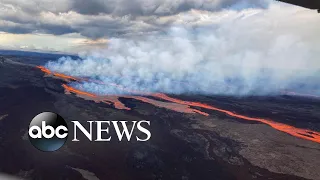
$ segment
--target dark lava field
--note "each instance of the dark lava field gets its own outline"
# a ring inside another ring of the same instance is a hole
[[[320,143],[293,136],[287,133],[277,130],[269,125],[254,121],[247,121],[216,111],[195,107],[193,108],[206,112],[210,116],[204,116],[200,114],[188,114],[174,111],[129,98],[118,98],[123,103],[132,110],[119,110],[108,104],[99,103],[81,98],[73,94],[67,94],[61,85],[65,82],[60,79],[47,77],[34,65],[40,65],[42,57],[29,57],[5,55],[0,58],[0,173],[13,176],[19,179],[45,179],[54,180],[65,179],[88,180],[146,179],[223,180],[272,179],[276,180],[299,179],[310,179],[317,180],[320,176]],[[84,137],[80,136],[81,142],[72,142],[70,137],[62,148],[54,152],[42,152],[33,147],[29,141],[27,132],[29,124],[33,117],[44,111],[50,111],[60,114],[72,127],[71,120],[85,121],[94,120],[146,120],[151,121],[150,129],[152,136],[150,140],[146,142],[131,141],[91,142]],[[246,116],[264,118],[291,126],[316,132],[320,132],[320,100],[315,98],[298,97],[286,95],[267,97],[237,97],[189,95],[170,96],[188,101],[197,101]]]

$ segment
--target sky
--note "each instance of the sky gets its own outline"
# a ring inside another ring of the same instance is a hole
[[[205,27],[216,23],[221,18],[229,15],[220,13],[228,9],[235,11],[241,11],[245,9],[254,9],[267,10],[274,2],[270,0],[94,0],[90,1],[84,0],[0,0],[0,48],[5,49],[14,49],[56,51],[74,53],[78,53],[90,49],[98,49],[103,48],[107,45],[108,39],[116,37],[133,37],[137,38],[152,34],[163,33],[173,26],[196,27]],[[300,7],[297,12],[301,13],[301,17],[307,10]],[[283,3],[276,3],[286,7]],[[296,7],[290,5],[291,9]],[[316,16],[316,12],[312,12]]]

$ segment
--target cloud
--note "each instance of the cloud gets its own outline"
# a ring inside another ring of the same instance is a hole
[[[121,16],[125,15],[142,16],[148,16],[152,15],[161,16],[172,15],[188,11],[192,9],[200,10],[213,11],[217,11],[226,8],[246,8],[250,7],[255,8],[266,8],[269,2],[265,0],[96,0],[92,1],[80,0],[73,0],[72,2],[71,9],[82,14],[96,15],[101,13],[117,15]]]
[[[33,32],[34,29],[32,27],[25,25],[27,26],[20,26],[20,24],[14,23],[13,22],[0,20],[0,31],[7,32],[11,32],[17,34],[25,34]]]
[[[214,14],[213,13],[228,9],[238,10],[250,8],[267,8],[269,0],[103,0],[94,0],[90,1],[84,0],[2,0],[0,3],[0,31],[12,33],[44,33],[58,35],[73,33],[78,33],[84,36],[92,39],[96,39],[104,37],[116,37],[128,35],[136,35],[153,32],[159,32],[163,31],[173,23],[178,24],[199,25],[201,14],[195,15],[192,11]],[[193,17],[198,20],[192,20]]]
[[[259,10],[253,9],[240,11],[226,10],[213,14],[208,14],[214,20],[209,24],[196,27],[190,26],[174,26],[161,33],[157,33],[137,38],[132,37],[112,38],[108,41],[108,47],[97,51],[80,53],[82,60],[76,60],[66,57],[48,63],[47,67],[52,70],[75,76],[84,76],[103,81],[106,85],[94,83],[76,83],[71,85],[86,91],[103,94],[110,94],[129,93],[120,90],[109,84],[116,83],[126,88],[139,91],[172,93],[177,94],[190,93],[236,95],[254,95],[277,94],[286,89],[304,92],[311,92],[319,94],[320,70],[320,64],[318,59],[320,54],[319,45],[320,39],[318,35],[320,31],[319,16],[315,16],[312,12],[290,7],[272,5],[268,10]],[[160,25],[167,20],[158,19]],[[189,21],[197,21],[192,17]],[[174,19],[170,24],[174,23]]]

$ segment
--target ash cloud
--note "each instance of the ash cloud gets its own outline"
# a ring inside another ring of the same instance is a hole
[[[126,88],[137,91],[173,93],[174,94],[190,93],[232,95],[240,96],[247,95],[271,95],[278,94],[285,90],[310,93],[319,95],[320,81],[320,63],[319,59],[320,51],[319,46],[320,39],[318,35],[320,31],[319,16],[305,10],[274,5],[265,10],[246,10],[240,11],[225,10],[217,14],[218,20],[209,26],[195,28],[187,27],[172,27],[164,33],[136,38],[114,38],[110,39],[105,49],[97,51],[80,53],[81,59],[75,60],[65,56],[57,61],[50,61],[46,66],[52,70],[75,76],[83,76],[104,81],[106,85],[94,83],[75,83],[71,85],[83,90],[100,94],[125,94],[129,93],[107,84],[116,83]]]

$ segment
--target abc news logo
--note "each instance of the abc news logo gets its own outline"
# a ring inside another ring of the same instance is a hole
[[[115,130],[117,136],[116,140],[121,141],[126,137],[127,142],[133,139],[137,141],[148,141],[151,137],[151,133],[146,127],[150,127],[150,121],[142,121],[134,121],[130,122],[126,121],[86,121],[85,127],[78,121],[71,121],[73,125],[73,137],[72,141],[80,141],[78,138],[79,133],[82,133],[89,141],[104,142],[110,141],[115,138],[113,138],[110,133],[110,126]],[[69,130],[66,121],[59,115],[55,113],[49,112],[43,112],[34,117],[31,122],[29,126],[28,135],[29,133],[29,139],[33,146],[42,151],[56,151],[64,145],[68,138],[69,134]],[[133,135],[136,128],[140,133],[133,138]],[[92,131],[95,127],[96,132]],[[94,134],[96,138],[93,139]],[[87,129],[86,126],[90,126]]]

